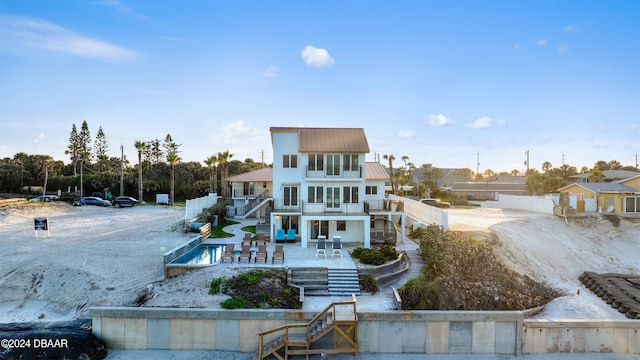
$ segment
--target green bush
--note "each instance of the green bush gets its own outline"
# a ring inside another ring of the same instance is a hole
[[[208,208],[203,209],[201,213],[197,217],[196,222],[207,222],[213,224],[215,216],[217,215],[219,223],[226,219],[226,203],[222,202],[219,202],[214,205]]]
[[[360,279],[360,286],[363,291],[374,294],[378,292],[379,290],[379,283],[371,273],[369,273],[365,275]]]
[[[244,308],[246,303],[246,300],[244,296],[240,296],[236,297],[230,298],[221,303],[222,308],[229,310],[236,309]]]
[[[224,280],[223,278],[216,278],[212,279],[210,287],[209,294],[214,295],[218,294],[220,291],[220,287]]]
[[[357,259],[363,264],[376,265],[380,265],[384,264],[389,261],[397,259],[398,255],[397,251],[393,248],[387,245],[385,245],[378,249],[364,248],[355,248],[351,253],[352,256]]]

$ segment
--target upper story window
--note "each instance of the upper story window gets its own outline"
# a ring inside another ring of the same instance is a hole
[[[378,191],[378,187],[376,186],[366,186],[365,189],[365,193],[368,195],[377,195]]]
[[[340,175],[340,155],[327,155],[327,162],[326,175],[336,175],[334,176]]]
[[[324,154],[309,154],[308,157],[308,169],[311,171],[317,171],[315,170],[322,171],[324,168]]]
[[[322,203],[323,201],[323,187],[319,186],[309,186],[308,189],[308,202],[311,203]]]
[[[294,155],[283,155],[283,168],[297,168],[297,155],[293,154]]]
[[[345,186],[347,187],[343,187],[343,199],[344,203],[358,203],[358,187],[356,186],[351,187]]]
[[[343,170],[346,171],[358,171],[358,154],[344,154],[343,157]]]

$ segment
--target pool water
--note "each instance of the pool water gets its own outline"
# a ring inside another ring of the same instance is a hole
[[[218,244],[201,244],[196,247],[172,262],[174,264],[190,264],[195,265],[200,264],[204,265],[209,264],[214,264],[218,262],[224,253],[226,245]]]

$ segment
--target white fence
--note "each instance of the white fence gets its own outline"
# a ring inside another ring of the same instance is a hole
[[[523,210],[534,212],[552,214],[555,203],[557,203],[557,195],[554,202],[554,196],[537,197],[535,196],[526,196],[506,195],[500,194],[497,202],[485,202],[481,203],[481,207],[510,209]]]
[[[185,215],[185,219],[192,219],[196,217],[204,209],[212,206],[216,204],[218,197],[216,193],[209,193],[207,196],[189,200],[186,200]]]
[[[404,204],[404,213],[410,218],[407,222],[420,223],[427,225],[436,224],[442,226],[445,230],[449,228],[448,219],[448,212],[445,210],[424,204],[418,201],[407,198],[394,195],[389,195],[389,199],[396,201],[402,201]]]

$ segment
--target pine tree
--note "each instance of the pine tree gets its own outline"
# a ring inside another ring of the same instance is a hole
[[[77,176],[77,163],[79,159],[78,157],[79,151],[79,137],[76,126],[74,123],[70,134],[69,143],[67,150],[65,150],[65,154],[70,155],[70,159],[73,163],[74,177]]]

